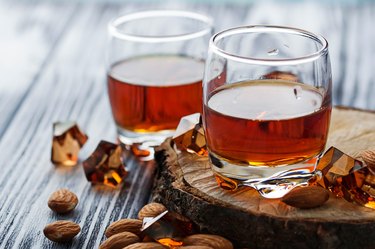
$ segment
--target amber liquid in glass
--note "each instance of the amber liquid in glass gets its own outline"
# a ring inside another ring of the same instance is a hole
[[[110,102],[114,118],[116,123],[120,128],[135,132],[144,133],[175,129],[181,117],[190,114],[202,111],[202,81],[204,66],[204,62],[190,57],[169,55],[161,55],[159,56],[143,56],[121,61],[111,66],[108,75],[108,89]]]
[[[235,83],[216,89],[210,96],[204,108],[204,122],[206,133],[206,137],[210,152],[220,159],[239,165],[266,166],[277,166],[297,163],[311,158],[321,153],[325,145],[329,127],[331,107],[330,96],[323,96],[316,88],[299,83],[279,80],[259,80]]]

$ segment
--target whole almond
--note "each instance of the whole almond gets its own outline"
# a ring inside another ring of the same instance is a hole
[[[167,210],[167,208],[163,205],[159,203],[150,203],[146,205],[138,212],[138,218],[142,220],[145,217],[155,217]]]
[[[140,236],[141,232],[142,225],[142,221],[137,219],[121,219],[109,225],[105,232],[106,237],[108,238],[116,234],[123,232],[130,232]]]
[[[54,211],[61,214],[70,212],[71,211],[75,208],[78,203],[78,199],[77,197],[74,193],[67,189],[59,189],[51,194],[48,201],[48,206]]]
[[[100,245],[99,249],[121,249],[131,244],[133,244],[139,242],[139,237],[136,235],[132,233],[128,232],[121,232],[123,233],[119,233],[112,236],[106,240]]]
[[[307,187],[298,187],[294,189],[284,196],[281,200],[288,205],[298,208],[305,209],[318,207],[324,204],[329,198],[329,192],[325,189],[321,187],[317,186],[309,186]]]
[[[81,230],[79,225],[73,222],[69,221],[58,221],[51,223],[46,226],[43,231],[44,235],[50,240],[56,242],[66,242],[72,240],[80,231]]]
[[[139,243],[135,243],[125,247],[125,248],[122,249],[165,249],[167,248],[158,243],[154,242],[141,242]]]
[[[264,78],[269,79],[279,79],[283,80],[299,82],[298,76],[294,74],[289,72],[275,71],[273,71],[263,76]]]
[[[225,238],[217,235],[203,234],[195,234],[187,237],[183,239],[183,241],[184,245],[189,246],[205,246],[210,247],[213,249],[233,249],[233,246],[231,242]]]
[[[375,151],[370,150],[366,150],[366,151],[361,152],[360,156],[369,168],[374,172],[375,172]]]

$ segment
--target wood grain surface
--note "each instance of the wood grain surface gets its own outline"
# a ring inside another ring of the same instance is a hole
[[[238,25],[269,24],[294,26],[322,34],[329,40],[333,73],[334,93],[334,104],[375,109],[375,89],[373,63],[375,56],[375,32],[372,25],[375,15],[375,3],[370,1],[351,2],[297,1],[278,2],[266,1],[253,1],[249,3],[211,2],[165,0],[161,1],[124,1],[120,3],[75,1],[21,1],[1,0],[0,5],[0,160],[0,248],[97,248],[103,239],[104,230],[109,223],[121,217],[134,217],[139,208],[149,200],[154,168],[153,163],[143,164],[130,157],[126,160],[130,173],[123,188],[115,190],[92,186],[85,179],[81,165],[71,168],[53,166],[50,162],[52,123],[59,120],[76,120],[90,138],[80,154],[81,162],[91,153],[101,139],[116,142],[115,129],[106,93],[105,74],[106,27],[109,20],[120,14],[149,9],[176,9],[189,10],[207,14],[214,18],[217,31]],[[44,225],[58,219],[72,220],[80,224],[82,231],[72,243],[62,244],[53,243],[44,238],[42,231]],[[60,187],[67,187],[77,194],[80,201],[75,211],[67,216],[55,215],[46,205],[49,194]]]
[[[218,234],[231,240],[237,247],[266,249],[271,248],[323,248],[327,249],[340,248],[344,249],[359,248],[374,248],[374,242],[365,238],[375,236],[375,213],[373,209],[351,203],[342,198],[337,198],[332,192],[327,202],[320,207],[309,209],[301,209],[289,206],[277,199],[266,199],[261,197],[256,190],[249,188],[240,188],[235,191],[222,190],[215,180],[208,158],[187,152],[178,153],[173,149],[172,140],[166,140],[158,149],[156,156],[159,167],[157,180],[158,184],[154,191],[154,198],[165,205],[168,209],[176,211],[191,219],[203,230],[209,233]],[[375,120],[375,113],[349,109],[334,109],[332,115],[331,129],[329,134],[330,146],[338,147],[348,154],[355,155],[364,148],[375,150],[375,132],[369,133],[369,129],[374,130]],[[351,123],[346,120],[358,117],[364,122]]]
[[[279,218],[291,220],[295,219],[299,220],[303,219],[310,220],[328,222],[371,222],[375,225],[375,210],[352,204],[342,198],[335,198],[332,194],[327,204],[321,207],[309,210],[298,209],[286,205],[278,200],[271,200],[263,198],[253,189],[245,188],[235,192],[227,191],[223,191],[217,184],[215,180],[207,157],[202,157],[188,153],[183,153],[183,155],[178,155],[178,162],[181,168],[185,181],[192,187],[200,191],[205,195],[218,201],[224,202],[226,206],[233,206],[244,211],[257,214],[263,214]],[[327,149],[333,146],[353,156],[359,155],[361,151],[368,149],[375,151],[375,132],[369,133],[368,130],[375,131],[375,113],[364,112],[356,110],[333,109],[329,138],[330,144],[327,145]],[[358,122],[354,124],[345,121],[352,117],[357,117],[364,122]],[[194,165],[190,162],[198,162]]]

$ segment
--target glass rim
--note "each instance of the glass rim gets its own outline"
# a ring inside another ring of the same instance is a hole
[[[209,49],[215,53],[225,58],[242,63],[264,65],[278,66],[285,65],[292,65],[301,64],[314,61],[324,55],[328,53],[328,42],[324,37],[305,30],[291,27],[284,26],[264,25],[252,25],[248,26],[241,26],[221,31],[217,33],[212,36],[209,42]],[[228,52],[224,49],[217,46],[217,42],[223,38],[233,35],[237,34],[256,33],[256,32],[277,33],[282,33],[303,36],[309,38],[318,42],[323,46],[316,51],[299,57],[283,59],[274,59],[247,57],[238,55]]]
[[[120,39],[138,42],[171,42],[176,41],[187,40],[196,38],[201,37],[205,35],[210,33],[213,29],[213,19],[209,17],[202,14],[186,11],[174,10],[152,10],[150,11],[142,11],[118,16],[113,19],[109,22],[108,27],[109,34],[119,39]],[[194,32],[190,32],[181,34],[161,36],[150,36],[127,33],[119,29],[118,26],[127,22],[136,20],[140,20],[146,18],[153,18],[156,17],[167,17],[184,18],[188,18],[194,20],[200,21],[206,25],[202,28]]]

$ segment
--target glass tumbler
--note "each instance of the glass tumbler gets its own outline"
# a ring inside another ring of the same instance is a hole
[[[167,137],[172,135],[181,117],[190,114],[202,111],[202,82],[204,67],[204,62],[207,52],[208,42],[213,33],[212,20],[200,14],[182,11],[150,11],[140,12],[118,17],[109,23],[109,38],[107,58],[107,79],[109,99],[113,115],[117,128],[119,139],[124,145],[138,145],[144,150],[160,144]]]
[[[318,159],[325,147],[330,122],[331,108],[331,70],[327,41],[321,36],[299,29],[275,26],[246,26],[226,30],[216,34],[210,40],[208,56],[206,62],[204,81],[204,93],[203,121],[212,169],[223,186],[233,189],[243,185],[253,187],[263,196],[269,198],[280,198],[296,186],[307,185],[316,175],[315,170]]]

